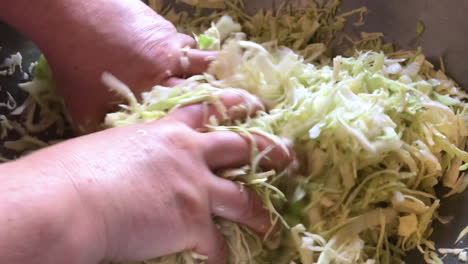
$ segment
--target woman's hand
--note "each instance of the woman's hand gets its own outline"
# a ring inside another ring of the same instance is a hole
[[[157,122],[107,130],[71,140],[53,147],[35,153],[16,162],[17,166],[41,165],[43,174],[61,179],[69,179],[68,184],[58,188],[51,188],[42,197],[50,197],[57,189],[78,198],[80,206],[68,206],[74,213],[86,218],[81,222],[90,223],[91,228],[83,230],[76,228],[81,237],[91,234],[89,241],[74,242],[74,251],[80,248],[77,244],[84,245],[82,250],[74,254],[84,254],[88,251],[102,248],[101,258],[108,260],[143,260],[187,250],[191,250],[209,257],[207,264],[226,264],[226,249],[222,236],[213,222],[213,215],[247,225],[253,230],[261,234],[267,231],[271,226],[268,213],[262,208],[262,203],[254,193],[234,182],[217,177],[214,172],[227,168],[234,168],[250,163],[252,143],[249,138],[234,132],[224,131],[201,133],[198,128],[204,128],[206,113],[222,118],[211,105],[206,110],[201,103],[184,107]],[[254,106],[256,111],[262,106],[256,98],[244,92],[226,89],[221,98],[228,111],[228,118],[238,118],[251,112],[248,108]],[[261,165],[282,170],[289,164],[291,156],[288,150],[282,146],[274,145],[271,140],[261,136],[254,136],[260,150],[275,146]],[[62,215],[49,214],[54,219],[68,219]],[[51,163],[58,167],[56,171],[47,167]],[[42,241],[52,248],[53,241]],[[42,177],[34,175],[36,180]],[[64,213],[62,209],[57,214]],[[238,111],[245,108],[245,112]],[[67,226],[68,230],[74,227]],[[233,107],[241,105],[246,107]]]
[[[226,248],[221,234],[215,226],[212,219],[214,215],[244,224],[261,234],[265,232],[271,227],[268,213],[262,207],[262,203],[255,194],[235,183],[218,177],[213,173],[219,169],[234,168],[250,163],[251,143],[246,137],[233,132],[221,132],[199,133],[196,129],[204,127],[203,117],[204,113],[202,105],[192,105],[180,109],[163,120],[156,123],[116,129],[92,136],[97,143],[92,148],[96,159],[90,159],[87,153],[83,158],[88,160],[86,166],[102,168],[107,173],[101,174],[99,170],[89,176],[93,180],[90,184],[81,176],[75,182],[85,201],[89,199],[91,204],[96,204],[96,212],[101,212],[106,224],[108,247],[107,257],[111,259],[126,260],[141,260],[185,250],[191,250],[209,257],[208,263],[217,264],[226,263]],[[225,92],[223,99],[228,108],[240,104],[261,106],[250,96],[238,96],[246,93]],[[278,170],[285,167],[289,161],[289,153],[278,145],[270,155]],[[255,137],[263,150],[272,144],[267,138]],[[99,139],[105,137],[105,142]],[[76,171],[83,171],[77,167]]]
[[[178,33],[173,25],[157,14],[141,1],[135,0],[95,0],[91,1],[73,0],[47,0],[35,1],[20,0],[1,4],[5,12],[0,11],[0,16],[18,28],[39,45],[48,60],[59,88],[65,99],[66,105],[76,129],[80,133],[93,132],[103,120],[104,116],[120,98],[111,93],[100,81],[103,72],[110,72],[133,89],[137,95],[158,84],[171,86],[180,78],[202,73],[216,56],[215,52],[195,50],[182,51],[182,48],[195,46],[195,41],[189,36]]]

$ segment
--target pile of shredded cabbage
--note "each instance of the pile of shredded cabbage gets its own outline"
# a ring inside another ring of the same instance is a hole
[[[266,104],[268,110],[244,121],[221,123],[214,119],[208,119],[210,130],[229,130],[247,133],[269,133],[278,138],[285,138],[295,143],[299,167],[285,172],[262,171],[256,165],[264,153],[258,153],[251,165],[226,172],[222,176],[242,183],[260,193],[274,222],[279,221],[284,225],[280,232],[259,238],[244,228],[226,221],[218,221],[220,228],[226,236],[230,250],[230,263],[300,263],[304,264],[347,263],[401,263],[406,251],[417,248],[423,255],[427,263],[442,263],[435,252],[435,245],[428,238],[432,232],[431,224],[441,201],[433,189],[439,182],[450,189],[446,196],[462,192],[468,186],[467,166],[468,154],[465,150],[468,114],[467,95],[441,71],[436,71],[420,52],[393,53],[390,58],[381,52],[359,52],[351,57],[336,56],[330,65],[314,65],[302,56],[274,41],[259,44],[240,31],[242,27],[226,15],[197,38],[200,48],[220,50],[220,55],[205,74],[192,77],[184,83],[172,88],[157,86],[142,96],[143,100],[139,103],[127,87],[111,76],[105,75],[104,80],[110,87],[127,98],[128,103],[119,112],[108,114],[104,122],[108,127],[123,126],[160,119],[178,107],[196,102],[215,103],[220,90],[228,88],[244,89],[257,96]],[[197,263],[188,253],[156,260],[148,263]]]

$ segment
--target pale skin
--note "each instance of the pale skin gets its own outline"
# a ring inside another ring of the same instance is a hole
[[[207,264],[226,264],[227,254],[223,238],[213,221],[213,215],[246,225],[261,235],[271,227],[270,220],[258,197],[248,189],[216,176],[215,172],[221,169],[234,168],[250,163],[252,142],[246,136],[231,132],[199,132],[204,126],[206,113],[222,118],[212,105],[205,109],[202,104],[182,107],[165,118],[152,123],[106,130],[73,139],[0,166],[0,263],[51,263],[94,264],[104,260],[138,261],[189,250],[208,256]],[[193,45],[192,38],[177,33],[174,27],[140,2],[132,0],[36,0],[0,0],[0,18],[14,26],[36,42],[48,58],[76,128],[83,128],[82,132],[92,131],[112,105],[113,97],[100,82],[101,73],[108,70],[139,92],[158,84],[169,85],[184,77],[204,71],[216,54],[195,50],[188,53],[191,67],[184,69],[180,64],[180,48]],[[260,150],[274,146],[262,165],[280,170],[289,164],[292,156],[286,148],[274,145],[271,140],[261,136],[254,136]],[[257,98],[230,90],[220,95],[222,103],[229,109],[241,105],[255,106],[257,110],[262,107]],[[246,114],[228,110],[228,118],[241,118]]]

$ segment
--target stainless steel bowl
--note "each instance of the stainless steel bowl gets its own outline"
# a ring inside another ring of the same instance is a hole
[[[443,57],[447,71],[463,88],[468,89],[468,13],[468,1],[464,0],[373,0],[343,0],[342,11],[349,10],[366,5],[370,11],[366,17],[366,24],[360,28],[347,27],[346,32],[350,34],[357,34],[362,31],[371,32],[383,32],[388,40],[401,48],[414,49],[421,45],[425,54],[439,68],[439,57]],[[453,243],[461,230],[468,225],[468,192],[442,201],[440,211],[440,216],[453,216],[453,220],[449,223],[444,225],[437,222],[433,225],[434,229],[433,239],[438,247],[454,247]],[[7,25],[0,23],[0,53],[0,61],[13,52],[21,51],[24,59],[23,66],[26,70],[30,63],[37,60],[40,53],[32,42],[28,40]],[[6,90],[17,98],[26,97],[15,84],[19,81],[24,81],[24,76],[18,74],[11,78],[0,77],[0,101],[6,100]],[[280,3],[280,0],[264,0],[250,1],[246,0],[246,5],[251,12],[264,8],[269,8]],[[410,252],[407,263],[424,263],[419,254]],[[423,35],[418,38],[416,31],[418,21],[426,25]],[[448,256],[443,262],[447,264],[461,263],[454,257]],[[459,245],[459,247],[468,247],[468,239]],[[0,147],[0,152],[6,151]],[[4,109],[0,108],[0,115]],[[308,2],[303,0],[299,2]],[[183,4],[179,5],[184,8]]]

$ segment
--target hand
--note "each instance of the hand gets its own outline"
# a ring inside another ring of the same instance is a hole
[[[203,128],[206,111],[201,103],[181,108],[165,118],[157,122],[107,130],[76,139],[56,147],[53,152],[46,155],[51,158],[59,157],[67,167],[67,171],[86,210],[98,227],[96,233],[103,234],[106,247],[105,260],[133,261],[144,260],[186,250],[191,250],[209,257],[208,264],[219,264],[226,263],[226,249],[222,236],[211,219],[214,215],[244,224],[259,233],[265,233],[271,226],[268,213],[262,208],[262,203],[254,193],[231,181],[217,177],[214,172],[220,169],[237,167],[250,163],[251,143],[248,138],[234,132],[223,131],[204,133],[197,132],[197,128]],[[234,106],[239,105],[261,107],[257,99],[251,95],[227,90],[221,97],[227,109],[235,110],[242,109]],[[281,169],[289,164],[291,157],[288,150],[276,145],[261,165]],[[260,150],[265,149],[272,145],[271,140],[260,136],[254,136]],[[230,118],[241,117],[239,111],[228,111]],[[215,108],[210,106],[207,111],[212,114],[216,114]]]
[[[134,93],[138,96],[144,91],[156,85],[172,86],[181,78],[201,73],[205,71],[211,61],[215,59],[216,53],[211,51],[189,50],[183,53],[182,48],[196,46],[195,40],[189,36],[177,33],[175,27],[140,1],[128,0],[119,0],[109,1],[101,0],[85,2],[81,1],[67,0],[62,8],[66,16],[50,25],[55,36],[53,40],[39,41],[41,47],[44,51],[52,69],[59,88],[65,99],[66,105],[75,127],[78,133],[94,132],[103,120],[105,113],[109,112],[118,101],[122,99],[111,93],[108,88],[101,83],[101,76],[103,72],[110,72],[133,89]],[[182,62],[186,58],[188,63]]]

